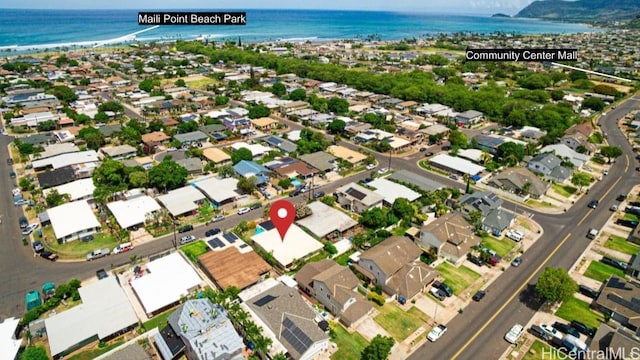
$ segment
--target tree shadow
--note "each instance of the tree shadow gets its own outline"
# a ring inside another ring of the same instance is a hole
[[[539,311],[543,306],[545,302],[540,295],[536,292],[534,284],[529,284],[520,292],[519,297],[520,302],[526,305],[530,309],[535,311]]]

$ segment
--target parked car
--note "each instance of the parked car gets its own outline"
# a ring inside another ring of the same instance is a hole
[[[238,215],[242,215],[247,213],[251,211],[251,208],[247,207],[242,207],[244,208],[240,208],[237,212]]]
[[[540,326],[536,325],[532,325],[529,330],[529,332],[536,336],[545,341],[548,341],[552,339],[551,335],[544,331]]]
[[[91,252],[86,256],[87,261],[91,261],[102,257],[110,255],[112,249],[106,248],[103,249],[98,249]]]
[[[108,273],[104,270],[106,269],[100,269],[96,271],[96,275],[99,281],[100,280],[101,280],[108,277]]]
[[[192,242],[196,240],[196,237],[193,235],[188,235],[180,238],[180,244],[183,245]]]
[[[524,331],[524,327],[520,324],[516,324],[512,326],[512,327],[507,333],[505,336],[505,340],[510,343],[512,344],[516,344],[520,338]]]
[[[94,235],[90,234],[88,235],[86,235],[81,238],[82,241],[85,242],[90,242],[94,240]]]
[[[638,225],[638,221],[633,220],[621,219],[617,219],[615,222],[616,225],[618,225],[630,228],[634,228]]]
[[[604,256],[601,260],[602,263],[615,267],[624,271],[628,270],[628,263],[624,262],[620,260]]]
[[[380,174],[384,174],[389,171],[389,169],[385,167],[378,170],[379,175]]]
[[[477,302],[478,302],[483,298],[485,297],[486,293],[486,292],[482,290],[478,290],[473,296],[472,299]]]
[[[436,281],[434,281],[433,286],[441,290],[445,293],[447,297],[449,297],[453,296],[453,292],[451,288],[444,282]]]
[[[374,164],[370,164],[366,166],[367,171],[368,170],[372,170],[376,168],[377,166]]]
[[[595,239],[598,235],[599,231],[596,229],[590,228],[586,236],[587,238],[591,239]]]
[[[7,165],[11,166],[12,165],[15,163],[13,161],[12,158],[7,158]]]
[[[258,209],[262,207],[262,204],[260,203],[255,203],[250,206],[250,210],[254,210]]]
[[[58,258],[59,257],[58,254],[54,253],[50,252],[52,251],[45,251],[47,250],[40,252],[39,256],[50,261],[55,262]]]
[[[553,328],[565,334],[568,334],[579,338],[580,335],[579,332],[568,324],[557,322],[553,323]]]
[[[217,228],[213,228],[213,229],[208,230],[205,232],[205,236],[208,237],[216,235],[220,233],[221,233],[221,229]]]
[[[289,193],[289,197],[293,197],[297,196],[301,193],[301,189],[298,188],[293,191]]]
[[[619,206],[618,204],[614,204],[608,209],[613,212],[614,212],[618,210]]]
[[[39,241],[34,241],[32,245],[34,252],[39,253],[41,253],[43,250],[44,252],[44,247],[42,243]]]
[[[519,242],[524,239],[525,234],[523,232],[516,230],[511,229],[504,235],[508,238],[514,241]]]
[[[594,336],[594,335],[596,331],[595,329],[591,328],[584,324],[578,321],[574,320],[572,321],[571,322],[571,326],[579,332],[590,337]]]
[[[369,177],[362,180],[362,182],[366,184],[372,182],[373,180],[373,179]]]
[[[19,224],[21,229],[22,229],[26,228],[29,224],[27,218],[24,216],[20,216],[19,219]]]
[[[436,288],[437,287],[432,287],[429,291],[434,297],[440,301],[444,301],[446,297],[446,293],[440,289]]]
[[[220,214],[218,215],[217,215],[210,221],[215,222],[217,222],[222,220],[226,217],[224,215]]]
[[[14,172],[10,172],[10,178],[15,179],[16,177],[16,173]]]
[[[616,200],[618,201],[622,201],[626,200],[627,196],[625,194],[621,194],[617,196]]]
[[[29,224],[26,228],[23,229],[22,234],[23,235],[29,235],[40,225],[37,223],[31,223],[33,224]]]
[[[594,209],[599,205],[599,200],[593,200],[588,203],[588,207]]]
[[[560,332],[551,326],[545,324],[541,324],[540,327],[545,332],[553,338],[557,339],[558,340],[562,340],[563,336]]]
[[[178,231],[179,233],[183,233],[188,232],[193,230],[193,226],[191,225],[186,225],[184,226],[179,228]]]
[[[511,263],[511,266],[516,267],[517,267],[521,264],[522,260],[522,258],[520,257],[516,257],[516,259],[515,257]]]
[[[483,266],[484,264],[483,260],[480,258],[469,253],[467,257],[470,262],[478,266]]]
[[[447,330],[446,326],[442,324],[440,324],[433,328],[429,333],[427,337],[429,341],[434,342],[438,340]]]
[[[448,177],[453,180],[458,180],[459,178],[460,177],[456,174],[452,174]]]
[[[321,197],[325,195],[324,191],[318,191],[314,193],[313,197],[316,198],[316,199]]]
[[[130,250],[133,249],[133,246],[131,242],[128,242],[120,244],[113,249],[113,254],[119,254]]]
[[[579,285],[579,292],[584,295],[590,298],[595,299],[599,297],[600,293],[600,292],[589,287],[584,285]]]

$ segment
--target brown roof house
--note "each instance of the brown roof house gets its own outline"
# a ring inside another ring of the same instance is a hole
[[[544,195],[551,184],[543,181],[532,172],[525,168],[510,168],[494,176],[488,181],[488,185],[523,196],[530,196],[537,199]]]
[[[419,260],[422,251],[408,238],[401,236],[393,236],[361,254],[358,263],[353,267],[375,284],[381,286],[386,293],[405,297],[405,299],[409,299],[418,294],[438,276],[437,271]]]
[[[146,134],[142,135],[141,139],[146,153],[152,153],[156,151],[156,147],[171,140],[171,137],[161,131],[157,131]]]
[[[640,283],[633,281],[627,281],[612,275],[604,284],[598,297],[595,302],[594,306],[596,309],[625,327],[633,331],[636,335],[640,335]]]
[[[481,239],[474,234],[473,227],[464,218],[460,213],[447,213],[421,228],[418,244],[425,249],[435,247],[439,256],[444,258],[455,264],[461,263],[466,257],[471,248],[480,244]]]
[[[360,319],[367,316],[373,308],[371,304],[362,295],[357,292],[357,288],[360,282],[354,274],[348,267],[338,265],[334,260],[324,259],[320,261],[306,264],[295,276],[298,285],[304,292],[320,301],[334,316],[340,317],[340,321],[347,326],[351,326]]]
[[[588,138],[593,130],[593,127],[587,123],[575,125],[568,129],[565,134],[561,139],[561,143],[566,145],[572,149],[572,150],[577,151],[579,147],[584,147],[587,154],[592,154],[596,151],[598,147],[594,144],[589,141]]]
[[[255,251],[241,252],[235,246],[230,246],[220,251],[210,251],[198,257],[198,261],[207,274],[214,282],[218,286],[224,290],[232,286],[242,290],[260,281],[270,270],[271,268]]]

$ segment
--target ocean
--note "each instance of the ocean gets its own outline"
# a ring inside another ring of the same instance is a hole
[[[582,24],[551,22],[529,19],[493,18],[486,16],[469,16],[442,14],[323,10],[235,10],[247,12],[247,26],[161,26],[135,35],[137,41],[169,41],[179,39],[189,40],[199,38],[207,38],[214,41],[235,40],[239,38],[244,42],[258,42],[282,40],[295,41],[313,40],[362,39],[372,36],[385,40],[394,40],[435,35],[442,33],[465,32],[488,34],[498,32],[528,34],[553,33],[574,33],[599,31]],[[108,40],[118,38],[151,28],[137,24],[137,10],[28,10],[0,9],[0,54],[33,49],[50,49],[79,46],[88,46]]]

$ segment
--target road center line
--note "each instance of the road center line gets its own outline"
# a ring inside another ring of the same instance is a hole
[[[623,177],[618,177],[618,178],[614,183],[614,184],[610,186],[608,190],[603,194],[599,200],[601,203],[605,197],[614,189],[622,178]]]
[[[453,355],[452,359],[457,359],[460,355],[495,319],[506,307],[529,283],[538,272],[547,264],[550,259],[563,245],[570,237],[572,233],[568,233],[563,239],[553,250],[527,279],[520,286],[508,299],[476,333]]]

